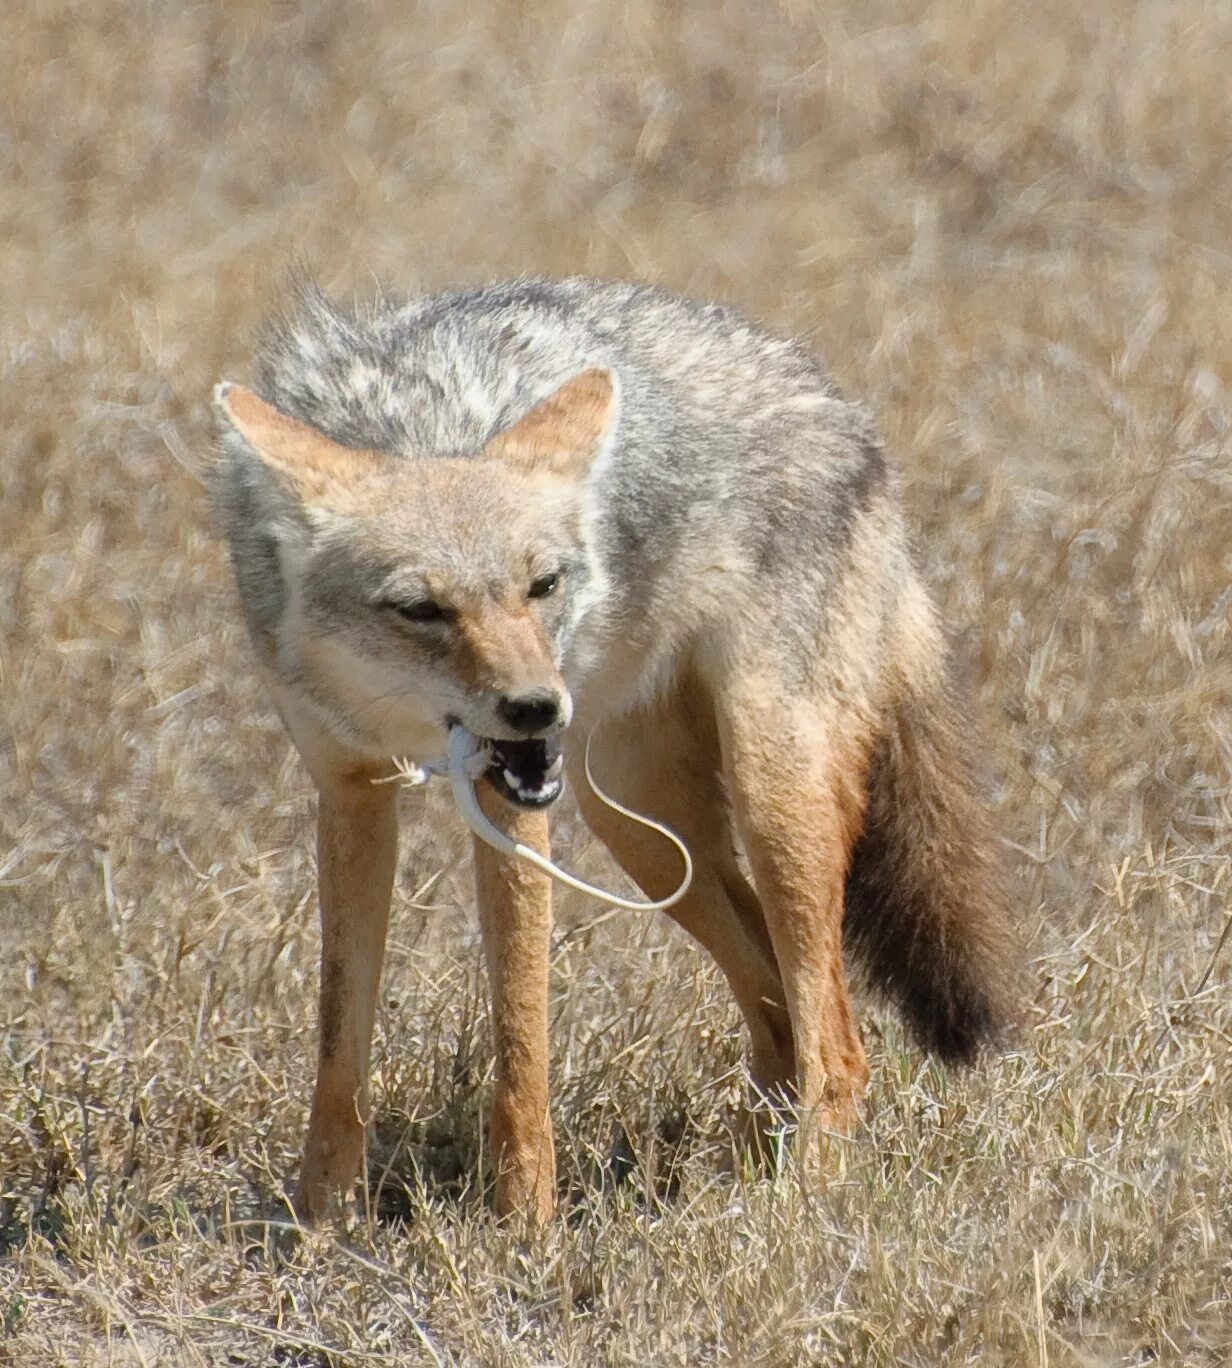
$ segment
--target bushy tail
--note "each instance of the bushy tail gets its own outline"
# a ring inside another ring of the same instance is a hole
[[[844,926],[846,943],[878,989],[898,1006],[920,1043],[948,1061],[968,1061],[1020,1013],[1022,950],[1003,885],[1000,860],[971,761],[972,732],[959,709],[952,682],[946,679],[908,689],[891,715],[873,753],[865,830],[855,849],[847,887]]]

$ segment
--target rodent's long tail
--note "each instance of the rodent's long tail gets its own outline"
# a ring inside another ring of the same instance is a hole
[[[947,670],[925,684],[909,685],[889,717],[872,755],[865,829],[855,848],[847,886],[844,925],[845,941],[878,989],[897,1005],[920,1043],[948,1061],[969,1061],[1019,1015],[1022,987],[1022,948],[1009,903],[984,799],[971,762],[971,733]]]

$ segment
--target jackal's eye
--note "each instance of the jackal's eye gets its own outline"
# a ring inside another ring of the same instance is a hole
[[[554,593],[558,586],[561,578],[560,572],[553,572],[536,578],[531,584],[528,593],[528,597],[537,599],[547,597]]]
[[[451,610],[431,599],[422,599],[409,601],[390,601],[386,605],[404,619],[416,623],[434,623],[449,621],[454,614]]]

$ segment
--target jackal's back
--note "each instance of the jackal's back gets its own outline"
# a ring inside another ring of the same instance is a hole
[[[850,560],[856,525],[871,517],[878,523],[882,579],[913,573],[897,513],[894,480],[867,412],[843,398],[819,361],[798,343],[766,331],[728,307],[691,301],[645,286],[573,279],[522,281],[447,292],[398,306],[382,301],[362,315],[347,315],[313,289],[301,290],[291,311],[268,329],[258,356],[257,386],[274,405],[352,447],[372,447],[416,460],[471,455],[572,375],[589,366],[608,367],[617,377],[622,398],[613,442],[590,476],[591,532],[603,575],[606,619],[627,625],[687,600],[700,627],[730,608],[750,609],[767,584],[804,624],[824,622],[835,584]]]

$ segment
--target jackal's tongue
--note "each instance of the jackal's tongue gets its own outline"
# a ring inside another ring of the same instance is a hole
[[[523,741],[489,739],[491,760],[486,776],[496,789],[511,801],[521,806],[535,808],[548,806],[558,798],[563,790],[562,771],[562,758],[559,740],[555,738],[540,738]]]

